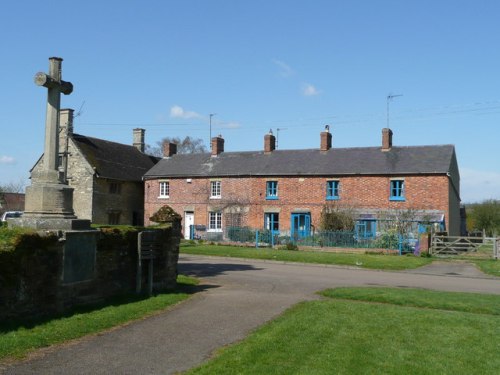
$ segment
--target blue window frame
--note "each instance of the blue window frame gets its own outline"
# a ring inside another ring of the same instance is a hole
[[[391,180],[390,183],[390,200],[393,201],[404,201],[405,197],[404,180]]]
[[[264,218],[264,223],[265,229],[269,230],[271,231],[273,235],[278,234],[279,234],[279,213],[265,213]]]
[[[329,200],[335,200],[339,199],[339,181],[335,180],[330,180],[332,181],[327,181],[326,188],[326,199]]]
[[[278,199],[278,181],[267,181],[266,186],[266,199],[270,200],[274,200]]]
[[[376,237],[376,221],[374,220],[361,220],[356,223],[356,235],[358,240],[372,239]]]

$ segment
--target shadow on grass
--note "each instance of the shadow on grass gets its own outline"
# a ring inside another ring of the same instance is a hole
[[[0,333],[7,333],[11,331],[15,331],[21,328],[30,329],[42,324],[58,319],[71,317],[75,315],[90,313],[108,307],[116,307],[149,299],[150,297],[145,294],[135,294],[132,293],[109,298],[103,301],[87,305],[81,305],[75,306],[64,312],[45,315],[38,317],[9,320],[5,322],[0,322]],[[172,290],[165,290],[154,293],[152,297],[167,294],[195,294],[210,289],[218,287],[213,285],[196,285],[186,284],[179,282],[176,289]]]
[[[196,263],[179,263],[178,267],[179,269],[179,273],[189,276],[198,277],[207,277],[220,275],[228,272],[247,271],[256,270],[260,270],[263,268],[258,268],[251,265],[239,264],[234,264],[222,263],[218,264]]]

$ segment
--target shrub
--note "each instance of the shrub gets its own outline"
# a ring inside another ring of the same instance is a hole
[[[352,214],[350,211],[341,209],[335,206],[325,205],[321,213],[320,222],[320,229],[327,231],[350,231],[354,230],[355,222]]]

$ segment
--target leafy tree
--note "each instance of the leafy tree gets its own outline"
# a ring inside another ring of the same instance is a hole
[[[487,236],[491,236],[495,234],[500,234],[500,200],[486,200],[481,203],[471,205],[468,212],[467,225],[469,231],[479,230],[480,231],[485,230]]]
[[[177,144],[177,153],[181,154],[198,153],[203,153],[207,152],[207,148],[203,142],[203,140],[199,138],[194,138],[187,135],[182,141],[180,137],[166,137],[156,143],[156,146],[151,147],[147,145],[146,153],[150,155],[161,157],[163,154],[163,145],[167,143],[173,143]]]

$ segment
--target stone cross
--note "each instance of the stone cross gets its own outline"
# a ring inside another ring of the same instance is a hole
[[[61,92],[66,95],[72,94],[73,88],[73,84],[62,80],[61,65],[63,59],[58,57],[51,57],[49,60],[49,75],[39,71],[35,76],[34,79],[36,85],[46,87],[48,90],[45,134],[44,157],[43,167],[45,180],[48,182],[56,182],[60,180],[58,169],[59,161],[59,126],[60,96]]]

